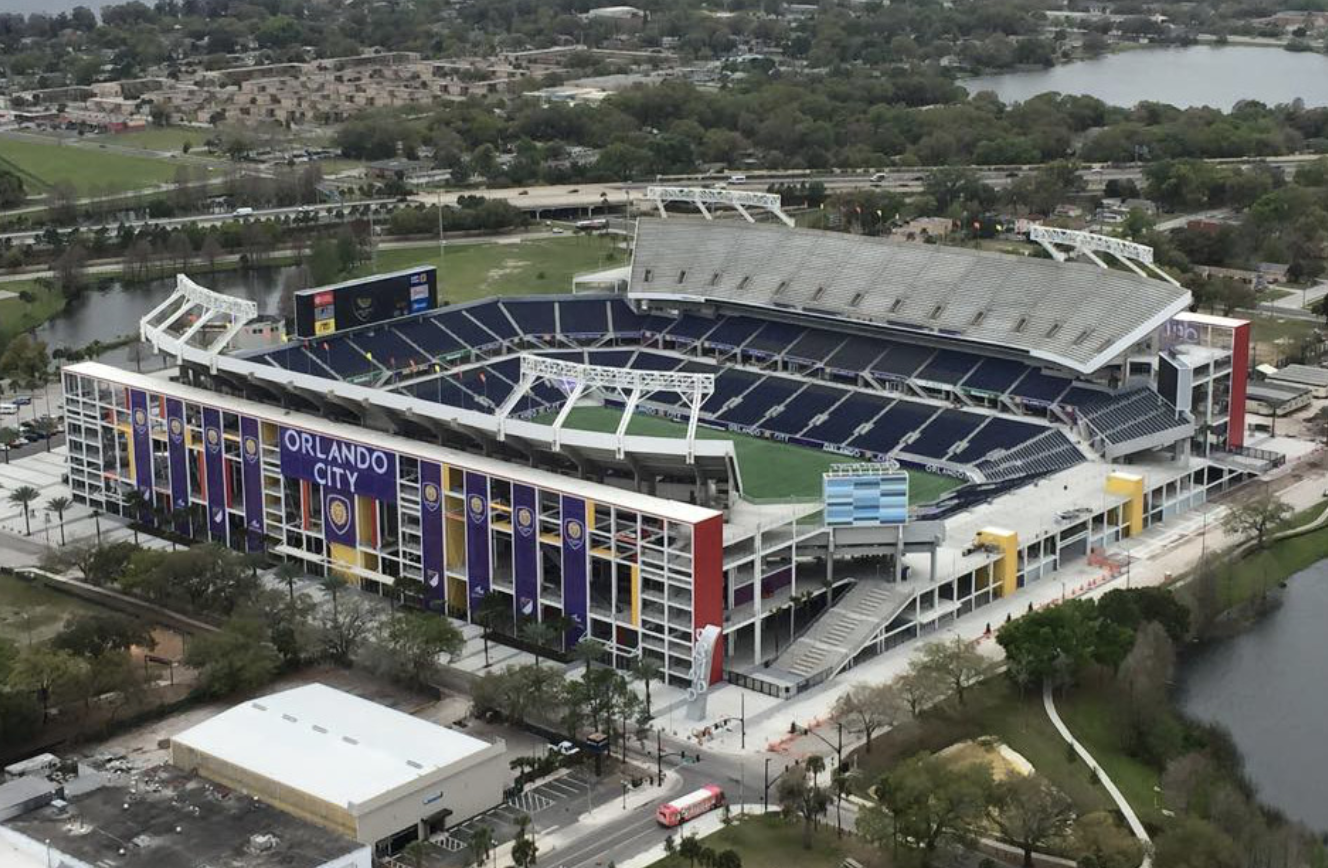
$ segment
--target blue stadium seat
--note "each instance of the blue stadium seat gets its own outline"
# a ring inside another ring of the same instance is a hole
[[[631,367],[637,370],[660,371],[672,371],[678,367],[680,360],[675,357],[640,350],[631,361]]]
[[[952,456],[952,460],[962,463],[973,463],[981,460],[997,449],[1006,450],[1014,448],[1047,430],[1043,427],[1015,420],[996,417],[991,417],[972,437],[961,451]]]
[[[381,366],[390,370],[399,370],[407,367],[413,359],[417,364],[425,364],[427,359],[420,351],[405,341],[392,328],[380,327],[370,331],[358,331],[348,335],[349,341],[362,351],[372,354],[373,361]]]
[[[906,379],[913,377],[934,352],[932,348],[902,343],[893,343],[887,353],[872,365],[872,373]]]
[[[887,412],[878,418],[867,432],[853,439],[849,445],[876,453],[889,454],[905,436],[920,429],[936,411],[937,407],[903,400],[894,403]]]
[[[773,356],[781,355],[797,342],[807,332],[805,327],[782,322],[771,321],[767,323],[744,344],[744,351],[764,353]]]
[[[616,298],[609,301],[609,313],[611,321],[611,331],[620,337],[627,337],[639,335],[646,323],[651,318],[637,313],[626,301],[620,298]]]
[[[740,346],[752,337],[765,323],[761,320],[744,316],[731,316],[726,318],[712,331],[705,336],[704,341],[706,345],[728,348],[735,348]]]
[[[789,402],[782,411],[762,423],[762,427],[767,430],[796,436],[809,424],[811,420],[839,402],[848,393],[842,389],[812,384],[806,387]]]
[[[520,334],[506,314],[501,303],[497,301],[488,301],[483,303],[469,306],[464,310],[470,317],[483,326],[497,337],[503,340],[512,340]]]
[[[462,310],[455,309],[446,311],[435,318],[435,324],[443,328],[461,342],[466,348],[474,350],[486,349],[500,343],[499,339],[468,316]]]
[[[1030,368],[1025,375],[1009,390],[1008,394],[1024,399],[1049,404],[1055,403],[1061,394],[1063,394],[1073,381],[1060,377],[1050,376],[1037,369]]]
[[[361,377],[372,373],[381,372],[381,368],[365,357],[364,353],[342,338],[333,337],[323,341],[317,341],[309,345],[310,351],[317,359],[343,379]]]
[[[452,336],[433,324],[433,317],[394,323],[391,328],[403,338],[424,352],[431,361],[435,358],[448,355],[461,349],[459,342]]]
[[[930,423],[919,432],[919,437],[904,447],[904,451],[920,456],[939,459],[944,458],[953,446],[967,437],[986,420],[980,415],[957,410],[946,409],[934,417]]]
[[[981,391],[1003,395],[1027,370],[1028,366],[1018,361],[993,358],[985,358],[963,383],[963,389]]]
[[[603,367],[626,368],[631,367],[631,362],[637,351],[630,349],[624,350],[600,350],[590,351],[587,355],[587,364]]]
[[[535,300],[531,301],[504,301],[503,303],[512,319],[516,322],[521,334],[532,337],[543,338],[556,336],[557,332],[555,302],[548,300]]]
[[[790,346],[784,354],[786,359],[809,364],[818,364],[826,361],[845,340],[843,335],[821,329],[812,328],[806,330],[802,337]]]
[[[845,445],[852,438],[854,430],[875,416],[892,403],[892,399],[880,395],[858,392],[852,392],[848,398],[838,405],[829,417],[806,431],[803,436],[807,438],[834,445]]]
[[[867,371],[872,364],[890,345],[882,340],[851,335],[837,351],[826,360],[826,367],[856,374]]]
[[[585,299],[583,300],[565,300],[558,303],[559,333],[566,337],[600,337],[609,332],[607,306],[603,299]]]
[[[716,415],[726,402],[746,391],[763,376],[735,369],[724,369],[715,378],[715,391],[703,404],[701,410],[704,415],[712,416]]]
[[[968,376],[982,359],[978,356],[969,353],[952,350],[938,350],[932,358],[916,375],[917,379],[958,386]]]
[[[754,425],[772,409],[788,400],[802,388],[802,384],[793,380],[772,376],[764,379],[744,394],[736,406],[716,417],[722,420],[735,424],[746,426]]]
[[[299,373],[322,377],[328,376],[327,370],[316,361],[314,357],[301,346],[292,346],[268,353],[260,357],[268,362],[284,369]]]
[[[690,343],[700,339],[725,321],[725,317],[709,318],[686,313],[674,321],[661,333],[667,338]]]

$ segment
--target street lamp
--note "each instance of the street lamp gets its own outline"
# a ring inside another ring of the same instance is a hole
[[[843,766],[842,748],[843,744],[843,724],[841,720],[836,722],[838,736],[837,743],[833,743],[815,731],[804,726],[801,726],[795,722],[791,723],[790,730],[791,734],[798,734],[814,736],[836,752],[837,768]]]

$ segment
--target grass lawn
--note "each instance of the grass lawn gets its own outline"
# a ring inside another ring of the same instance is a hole
[[[35,280],[0,282],[0,293],[13,292],[14,296],[0,296],[0,348],[4,347],[15,335],[39,325],[54,316],[64,307],[65,299],[59,291]],[[24,292],[30,293],[34,299],[31,303],[24,301],[18,294]]]
[[[0,573],[0,634],[21,645],[44,641],[54,635],[65,621],[73,615],[94,613],[106,611],[76,598],[51,590],[40,584],[20,579],[8,573]]]
[[[451,303],[460,303],[488,297],[570,292],[573,275],[623,264],[626,260],[625,252],[613,247],[607,236],[569,236],[561,238],[546,238],[500,243],[464,244],[454,243],[447,246],[444,258],[440,259],[437,243],[416,247],[378,250],[376,265],[365,264],[349,276],[355,277],[427,264],[438,266],[442,298]]]
[[[745,495],[756,499],[779,498],[818,499],[822,492],[822,475],[831,465],[848,461],[847,457],[747,435],[729,433],[698,426],[698,439],[726,439],[734,441]],[[620,410],[598,407],[579,407],[572,411],[566,423],[568,427],[605,432],[615,431],[621,417]],[[947,477],[910,470],[910,500],[917,504],[932,502],[945,492],[957,486],[959,481]],[[686,426],[663,418],[638,415],[629,424],[628,433],[649,436],[681,437],[685,434]],[[536,421],[551,422],[557,414],[552,413],[539,417]]]
[[[143,130],[115,134],[111,133],[89,137],[91,141],[101,142],[168,152],[181,153],[185,143],[189,143],[192,148],[201,148],[208,135],[208,131],[195,128],[175,126],[157,127],[151,126]]]
[[[175,173],[176,165],[168,160],[131,156],[86,146],[45,144],[32,141],[0,137],[0,168],[9,168],[21,175],[30,192],[46,189],[60,181],[72,182],[82,197],[96,192],[113,193],[139,189],[171,181]]]
[[[1039,772],[1072,799],[1080,814],[1112,808],[1112,804],[1105,790],[1090,780],[1087,767],[1077,760],[1070,761],[1067,748],[1043,710],[1040,691],[1029,689],[1022,698],[1008,679],[998,676],[971,690],[962,709],[953,699],[923,713],[919,720],[906,722],[875,740],[870,754],[860,749],[854,754],[860,768],[860,785],[864,791],[897,763],[920,751],[937,752],[959,741],[994,736],[1024,757]],[[1114,771],[1105,759],[1098,759],[1109,772]]]
[[[1217,571],[1218,602],[1224,610],[1239,606],[1259,594],[1275,589],[1279,583],[1296,573],[1307,568],[1328,555],[1328,526],[1302,535],[1271,543],[1265,550],[1252,553],[1237,561],[1227,558],[1218,558],[1212,561]],[[1274,531],[1282,531],[1308,523],[1316,519],[1328,503],[1316,505],[1293,515]]]
[[[741,856],[743,865],[753,868],[838,868],[846,856],[851,856],[866,864],[870,864],[870,851],[850,836],[838,839],[834,826],[834,810],[832,806],[826,823],[813,833],[813,847],[809,850],[802,847],[802,822],[789,822],[775,814],[738,820],[701,840],[703,844],[716,852],[732,848]],[[688,860],[675,855],[655,862],[650,868],[688,868]],[[685,825],[674,840],[687,834]]]
[[[1098,762],[1145,824],[1155,827],[1165,824],[1166,820],[1156,805],[1157,796],[1153,789],[1160,784],[1160,771],[1120,751],[1116,734],[1125,728],[1121,708],[1105,692],[1079,689],[1057,700],[1057,708],[1067,726]]]
[[[1276,364],[1286,356],[1294,352],[1299,341],[1312,333],[1318,322],[1313,320],[1275,316],[1261,313],[1254,315],[1250,315],[1252,338],[1255,345],[1256,361],[1260,363],[1268,362]]]

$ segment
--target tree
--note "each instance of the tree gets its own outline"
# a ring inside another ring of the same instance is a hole
[[[87,252],[80,243],[73,243],[63,250],[60,254],[52,263],[52,267],[56,284],[67,296],[76,293],[84,287],[86,277]]]
[[[429,675],[435,671],[437,658],[444,654],[453,659],[464,646],[464,639],[460,631],[445,617],[409,611],[398,611],[380,626],[379,636],[382,643],[391,653],[391,657],[398,669],[408,675],[410,680],[419,685],[425,684]]]
[[[500,625],[509,622],[512,616],[512,611],[509,603],[506,598],[499,594],[487,593],[481,600],[474,615],[475,621],[482,627],[482,638],[486,669],[490,664],[489,643],[491,634],[497,630]]]
[[[541,657],[542,650],[550,646],[558,637],[560,631],[550,623],[533,620],[529,620],[519,628],[520,638],[531,646],[531,650],[535,657],[535,666],[538,667]]]
[[[46,507],[51,511],[56,513],[59,525],[61,546],[66,546],[64,514],[73,504],[72,498],[64,496],[57,496],[49,499],[46,503]]]
[[[1228,834],[1210,823],[1196,817],[1183,817],[1172,824],[1156,840],[1155,864],[1161,868],[1239,868],[1244,865],[1239,848]]]
[[[832,713],[834,717],[847,721],[851,731],[861,735],[865,738],[865,753],[871,754],[873,734],[880,729],[894,726],[904,711],[905,702],[896,686],[889,684],[855,684],[836,700]]]
[[[713,863],[713,868],[742,868],[742,864],[741,854],[730,848],[719,851],[715,855]]]
[[[1074,818],[1074,805],[1068,797],[1039,774],[1014,775],[995,785],[992,802],[987,815],[1006,840],[1023,851],[1023,866],[1033,868],[1033,851],[1069,834]]]
[[[812,754],[806,758],[806,772],[812,776],[813,785],[819,785],[819,774],[824,772],[826,768],[826,762],[824,757],[816,754]]]
[[[1256,549],[1263,549],[1268,531],[1288,518],[1293,511],[1292,507],[1265,489],[1259,494],[1231,505],[1222,521],[1223,529],[1230,533],[1244,537],[1254,535]]]
[[[493,828],[482,824],[472,830],[468,846],[469,855],[476,868],[481,868],[495,848],[495,841]]]
[[[428,843],[426,840],[416,839],[405,846],[401,852],[402,857],[410,862],[414,868],[423,868],[425,860],[428,855]]]
[[[356,651],[372,626],[371,614],[363,602],[358,600],[351,600],[342,605],[334,608],[332,612],[324,612],[321,621],[321,637],[324,651],[330,659],[343,665],[349,665]]]
[[[534,868],[538,853],[538,846],[533,837],[528,835],[528,828],[530,824],[530,817],[523,814],[517,818],[517,833],[512,845],[510,856],[516,868]]]
[[[1119,825],[1113,816],[1106,812],[1095,812],[1081,817],[1074,823],[1073,836],[1076,848],[1081,854],[1079,861],[1080,868],[1137,868],[1141,862],[1142,848],[1138,840]]]
[[[151,650],[157,645],[149,624],[126,615],[97,613],[77,616],[65,622],[60,631],[51,641],[52,647],[85,658],[95,658],[113,651],[124,651],[134,646],[142,647]]]
[[[896,845],[902,844],[922,850],[922,865],[930,865],[939,846],[946,837],[966,841],[974,825],[985,813],[991,801],[992,781],[990,769],[984,764],[968,764],[956,767],[930,754],[920,753],[898,765],[877,784],[876,791],[884,807],[894,818],[893,834]]]
[[[0,450],[3,450],[4,454],[5,463],[8,464],[10,459],[10,450],[16,446],[20,433],[16,429],[9,427],[0,427]]]
[[[23,180],[20,176],[10,170],[0,170],[0,208],[13,208],[23,204],[26,200],[26,192]]]
[[[34,487],[27,485],[22,485],[12,490],[8,496],[8,501],[21,508],[25,524],[25,536],[31,536],[29,505],[40,496],[40,492]]]
[[[55,432],[59,430],[59,424],[54,418],[46,417],[37,420],[33,425],[34,430],[44,438],[46,451],[51,451],[51,439]]]
[[[966,689],[984,677],[990,670],[989,660],[977,651],[974,645],[957,636],[951,640],[929,643],[920,650],[921,666],[936,673],[939,679],[943,679],[958,700],[960,705],[964,705]]]
[[[584,663],[584,673],[589,674],[593,663],[601,659],[607,651],[602,642],[585,635],[573,648],[572,655],[575,660]]]
[[[279,654],[269,640],[262,622],[251,618],[231,618],[219,632],[199,634],[186,650],[185,664],[200,671],[200,689],[212,697],[253,690],[269,682],[275,675],[280,664]]]
[[[652,659],[641,655],[634,663],[631,670],[633,676],[644,685],[645,697],[645,711],[647,715],[652,715],[651,683],[663,677],[663,669],[661,665]]]
[[[288,588],[288,597],[291,605],[295,604],[294,584],[297,579],[304,575],[304,571],[296,563],[289,561],[283,561],[276,566],[274,573],[277,580],[285,583]]]
[[[1157,622],[1174,642],[1183,642],[1190,632],[1190,612],[1169,588],[1159,587],[1145,587],[1111,590],[1098,600],[1097,607],[1099,616],[1136,631],[1143,623]]]
[[[696,862],[700,856],[703,846],[695,834],[683,836],[677,848],[677,854],[682,858],[688,860],[689,866],[694,867]]]
[[[74,685],[84,676],[88,664],[66,651],[38,645],[25,648],[14,663],[9,674],[9,684],[13,689],[30,692],[40,702],[43,722],[45,721],[52,701],[58,693],[62,693]]]
[[[894,683],[912,716],[916,718],[922,709],[944,696],[944,683],[939,672],[921,665],[921,659],[915,655],[909,662],[907,670],[896,679]]]
[[[803,822],[803,848],[811,850],[813,825],[817,819],[824,815],[828,809],[830,797],[826,790],[808,781],[804,775],[795,774],[782,776],[778,791],[778,800],[785,817],[790,819],[801,818]]]
[[[124,573],[138,547],[131,542],[121,541],[102,545],[88,541],[77,541],[72,544],[51,550],[43,559],[44,566],[54,572],[63,573],[71,569],[77,569],[84,580],[91,584],[100,586],[112,582]]]
[[[830,787],[835,799],[836,811],[836,824],[837,836],[842,838],[843,833],[842,818],[842,804],[843,798],[851,793],[854,785],[854,775],[842,768],[836,768],[832,774]]]

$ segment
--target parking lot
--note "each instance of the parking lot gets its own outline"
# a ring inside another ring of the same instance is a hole
[[[596,782],[592,771],[584,767],[578,767],[555,779],[544,782],[510,798],[506,803],[434,836],[431,840],[449,854],[458,854],[464,862],[469,843],[476,829],[487,825],[493,832],[495,842],[505,842],[515,837],[518,818],[528,816],[535,831],[541,833],[574,821],[579,814],[588,810],[587,793],[592,800],[605,798],[604,789],[617,792],[618,784],[616,778],[605,777]]]

